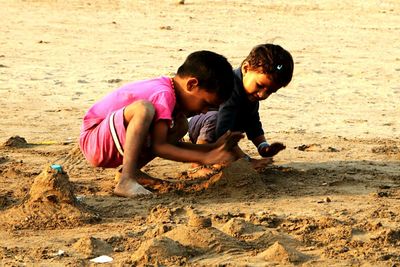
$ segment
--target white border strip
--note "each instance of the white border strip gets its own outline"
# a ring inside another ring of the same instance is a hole
[[[124,155],[124,152],[121,145],[119,140],[118,137],[115,127],[114,120],[115,112],[113,112],[110,116],[109,124],[112,137],[112,138],[117,149],[122,156]]]

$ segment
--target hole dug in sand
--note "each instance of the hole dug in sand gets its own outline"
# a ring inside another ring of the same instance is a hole
[[[90,212],[83,204],[78,202],[73,192],[73,188],[69,181],[69,176],[64,172],[55,170],[48,166],[35,178],[28,194],[22,203],[18,206],[10,208],[0,215],[0,221],[7,226],[13,229],[24,229],[29,228],[40,229],[62,227],[71,227],[98,221],[99,217]]]

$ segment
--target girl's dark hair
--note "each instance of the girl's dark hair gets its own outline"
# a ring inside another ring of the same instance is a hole
[[[274,82],[284,87],[291,81],[293,73],[294,66],[293,59],[290,53],[278,45],[270,44],[260,44],[262,45],[255,46],[243,62],[248,62],[252,71],[262,67],[262,72],[271,76],[273,81]]]
[[[202,50],[204,51],[197,51],[190,54],[185,61],[178,69],[177,74],[182,77],[192,76],[198,80],[199,86],[209,92],[215,92],[221,101],[226,101],[231,96],[233,85],[233,81],[234,77],[231,65],[225,57],[219,54],[209,51]]]

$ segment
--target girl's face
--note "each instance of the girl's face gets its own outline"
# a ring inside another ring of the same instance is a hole
[[[243,84],[245,90],[249,100],[253,102],[267,99],[270,95],[278,91],[281,87],[273,82],[270,78],[268,74],[262,73],[262,68],[255,69],[251,69],[248,63],[244,62],[242,66]]]

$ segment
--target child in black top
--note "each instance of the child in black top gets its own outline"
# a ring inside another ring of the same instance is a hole
[[[264,158],[260,160],[252,159],[241,150],[239,146],[236,146],[235,150],[237,158],[245,158],[252,163],[254,168],[260,168],[272,162],[271,158],[286,147],[281,143],[276,142],[269,144],[266,140],[260,119],[259,112],[259,101],[267,99],[272,94],[278,91],[279,89],[288,85],[292,78],[294,65],[292,57],[289,52],[278,45],[270,44],[262,44],[253,48],[249,54],[238,69],[234,70],[234,86],[232,95],[229,100],[221,105],[218,112],[196,115],[189,122],[189,137],[193,143],[209,143],[214,141],[228,130],[245,132],[248,138],[256,147],[260,156]],[[197,176],[201,176],[214,173],[216,166],[201,166],[196,169],[202,169]]]

